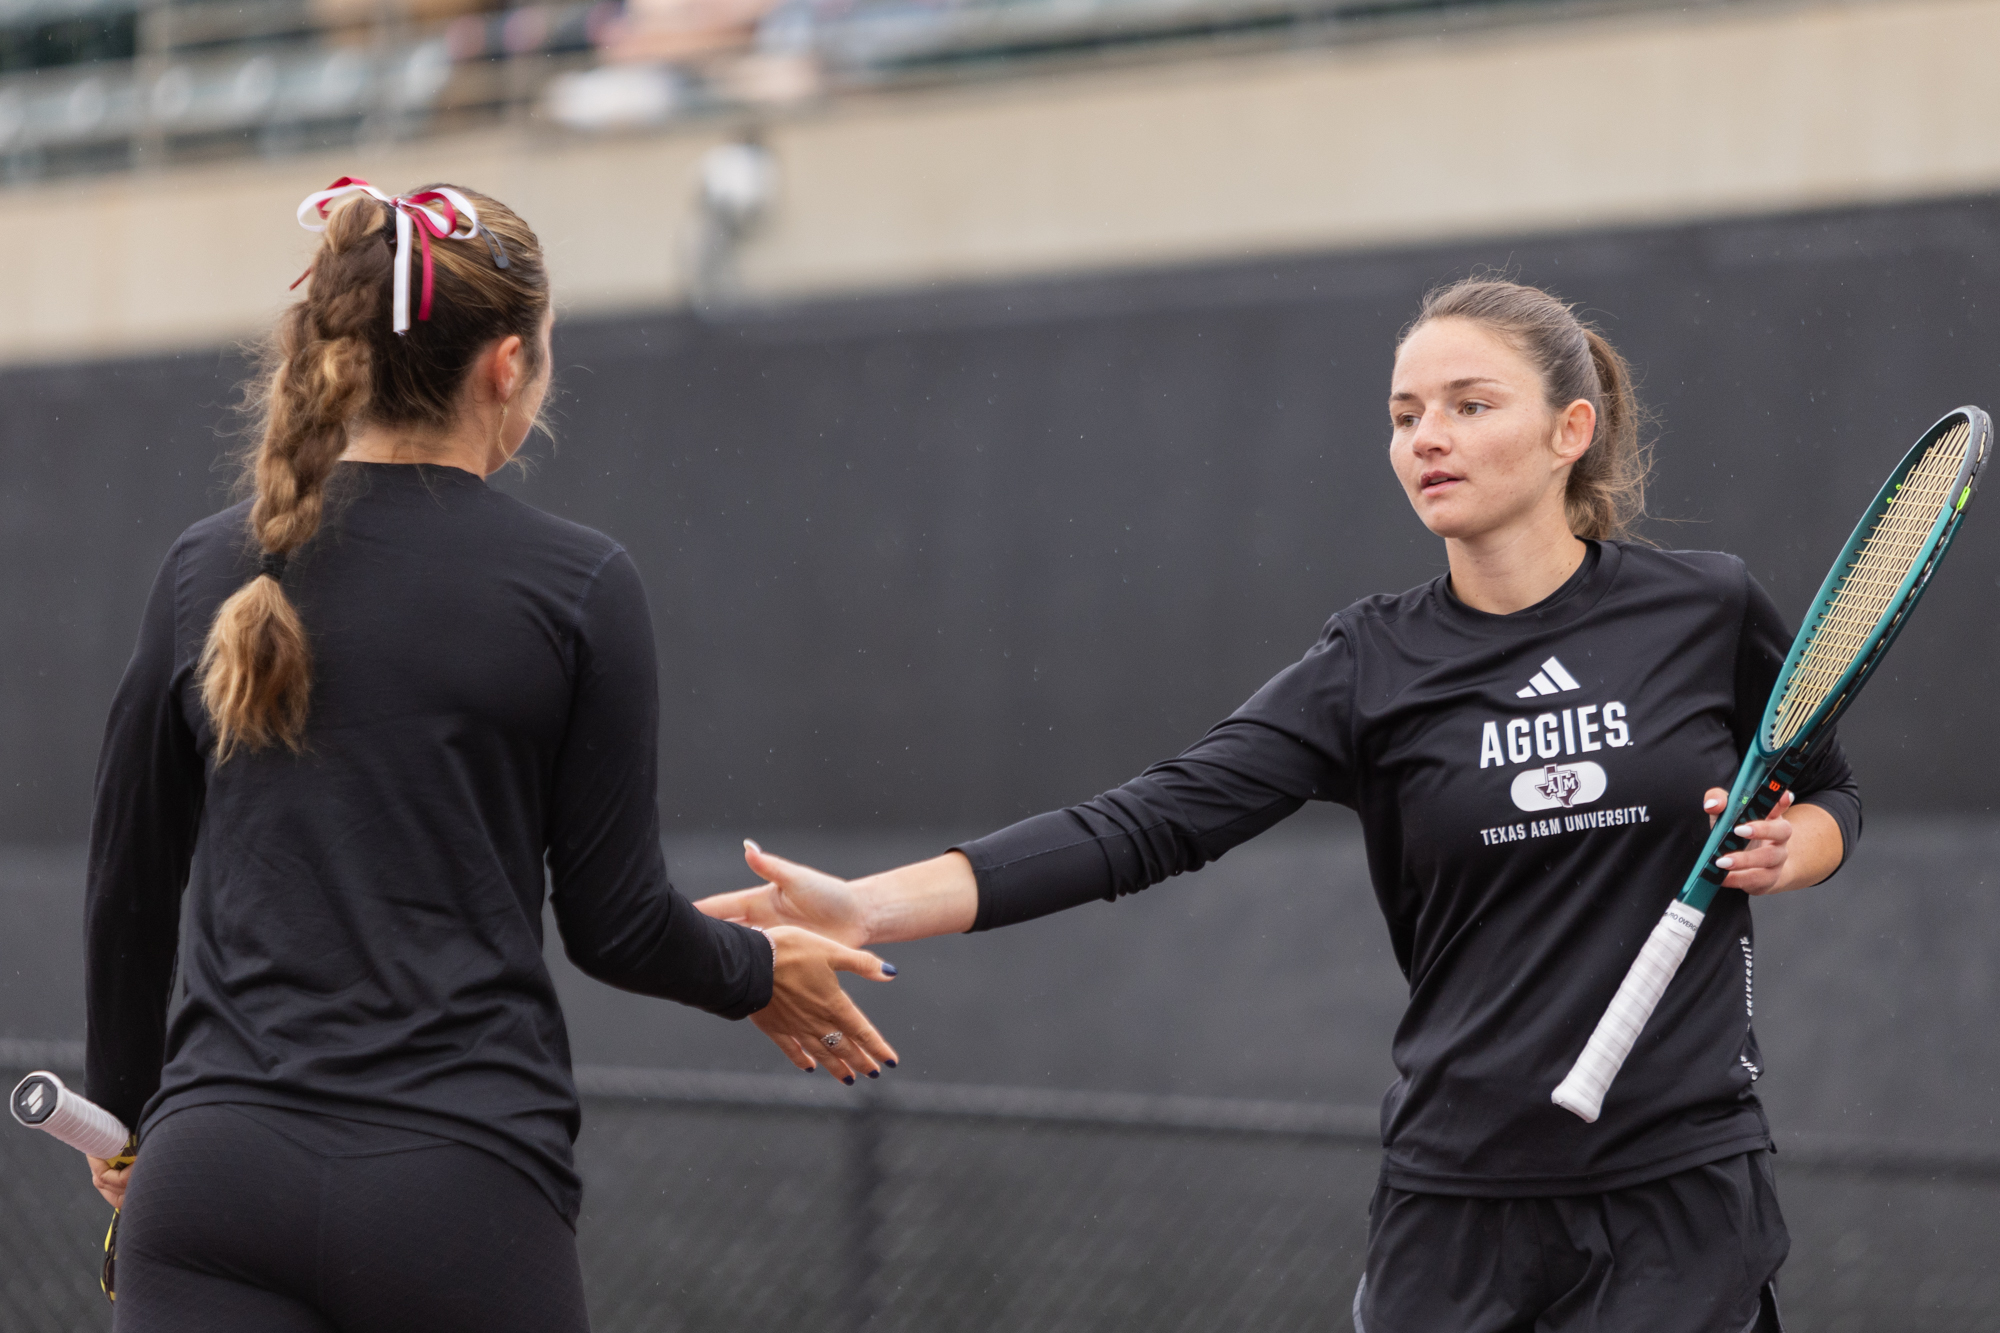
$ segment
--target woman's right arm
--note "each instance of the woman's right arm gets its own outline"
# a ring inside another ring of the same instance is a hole
[[[960,850],[849,882],[766,852],[753,841],[745,840],[745,861],[752,871],[767,881],[759,887],[707,897],[694,904],[709,916],[760,928],[796,925],[856,948],[971,931],[979,908],[979,883],[970,861]]]
[[[697,904],[709,915],[756,925],[798,924],[853,945],[864,946],[1013,924],[1091,901],[1115,899],[1202,866],[1292,814],[1308,799],[1350,800],[1347,732],[1353,675],[1346,643],[1336,619],[1314,649],[1188,750],[1089,802],[1030,818],[929,860],[848,882],[770,855],[746,842],[746,862],[768,882],[756,888],[710,897]]]

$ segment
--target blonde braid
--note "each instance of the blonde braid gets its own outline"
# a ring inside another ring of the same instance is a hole
[[[250,532],[267,558],[258,575],[221,604],[200,662],[203,699],[215,727],[217,763],[225,762],[240,744],[254,751],[276,743],[301,751],[312,680],[311,644],[281,579],[285,561],[314,538],[324,517],[326,484],[346,446],[348,425],[368,409],[374,377],[368,323],[382,319],[382,291],[391,256],[382,241],[386,210],[370,199],[348,200],[332,214],[314,265],[310,293],[284,313],[273,340],[262,398],[266,423],[250,464],[256,492],[250,515]]]

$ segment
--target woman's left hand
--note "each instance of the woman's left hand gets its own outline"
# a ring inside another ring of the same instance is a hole
[[[796,927],[775,926],[766,931],[774,949],[773,995],[765,1008],[750,1015],[750,1021],[767,1035],[793,1064],[809,1073],[823,1063],[831,1075],[852,1086],[858,1074],[878,1078],[883,1066],[896,1067],[896,1053],[840,987],[836,973],[845,971],[884,983],[897,974],[895,968],[871,953],[849,947]]]
[[[1749,841],[1743,849],[1718,858],[1717,866],[1729,872],[1722,881],[1725,887],[1736,888],[1754,896],[1777,892],[1789,886],[1782,883],[1789,857],[1794,825],[1786,818],[1795,798],[1787,790],[1767,818],[1741,824],[1733,831]],[[1704,798],[1704,809],[1709,814],[1711,827],[1727,803],[1729,793],[1721,788],[1710,788]]]

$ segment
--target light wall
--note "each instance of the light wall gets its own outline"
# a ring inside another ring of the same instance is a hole
[[[1986,66],[2000,39],[2000,0],[1855,0],[1849,3],[1753,3],[1485,29],[851,97],[773,119],[762,128],[782,167],[780,207],[742,255],[749,290],[778,298],[1467,237],[1534,233],[2000,190],[2000,133],[1993,132]],[[343,173],[397,188],[440,178],[474,185],[514,203],[544,235],[566,310],[587,313],[669,306],[682,298],[697,159],[737,126],[713,122],[656,134],[581,140],[530,126],[279,160],[60,182],[0,192],[0,361],[35,362],[214,345],[264,328],[306,262],[312,238],[289,222],[296,200]]]

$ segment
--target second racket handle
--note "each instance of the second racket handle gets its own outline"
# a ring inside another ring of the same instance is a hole
[[[1687,953],[1705,914],[1681,902],[1671,903],[1631,967],[1570,1073],[1553,1092],[1552,1101],[1590,1124],[1598,1120],[1606,1094]]]
[[[89,1156],[113,1161],[124,1155],[131,1140],[131,1132],[108,1111],[69,1089],[55,1074],[39,1070],[21,1081],[12,1095],[10,1107],[15,1118],[25,1126],[42,1130]]]

